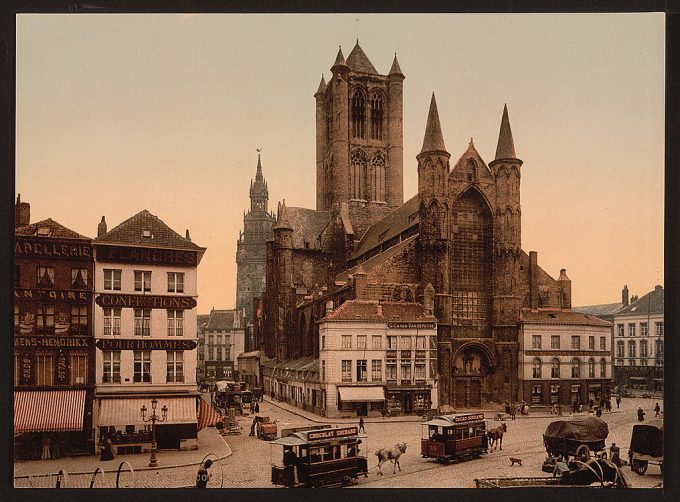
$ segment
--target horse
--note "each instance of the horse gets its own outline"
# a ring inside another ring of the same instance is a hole
[[[497,448],[500,442],[500,450],[502,450],[502,443],[503,435],[507,430],[507,425],[504,423],[497,428],[491,429],[486,433],[490,441],[490,451]]]
[[[383,475],[381,468],[381,465],[385,462],[389,460],[393,460],[393,474],[396,474],[396,467],[399,467],[399,471],[401,472],[401,468],[400,466],[399,459],[402,454],[406,452],[407,444],[405,443],[397,443],[394,447],[390,448],[385,447],[375,451],[375,455],[378,457],[378,461],[379,475]]]

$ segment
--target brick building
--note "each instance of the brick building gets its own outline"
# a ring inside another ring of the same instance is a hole
[[[421,150],[411,168],[418,171],[418,192],[403,202],[403,75],[396,57],[387,75],[379,74],[357,42],[346,61],[340,49],[327,84],[323,77],[316,94],[316,210],[279,205],[273,239],[267,243],[266,289],[262,298],[262,314],[255,319],[259,348],[279,362],[319,356],[319,322],[325,315],[325,304],[331,300],[335,308],[359,295],[366,301],[422,302],[425,288],[431,283],[435,290],[434,316],[437,320],[438,380],[439,404],[466,407],[518,398],[520,309],[571,309],[571,281],[565,276],[554,279],[539,266],[536,252],[525,253],[521,248],[520,159],[516,157],[507,108],[503,110],[495,158],[487,165],[471,141],[454,164],[445,145],[434,94],[431,102]],[[479,371],[473,374],[465,370],[470,360],[477,360]],[[366,275],[359,281],[355,280],[359,264]]]
[[[16,459],[50,458],[94,451],[92,428],[92,406],[95,378],[92,300],[93,274],[92,240],[73,231],[50,219],[30,224],[30,205],[17,197],[15,227],[14,328],[14,424]]]

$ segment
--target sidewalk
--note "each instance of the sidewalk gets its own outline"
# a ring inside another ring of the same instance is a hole
[[[353,418],[325,418],[311,412],[306,411],[285,402],[279,401],[265,395],[263,399],[272,405],[313,422],[325,424],[328,423],[357,423],[359,417]],[[416,415],[405,415],[407,416],[388,417],[384,418],[380,417],[364,417],[364,423],[404,423],[421,422],[425,420],[422,416]],[[561,418],[565,419],[569,417],[569,413],[563,412],[562,416],[551,414],[547,409],[533,412],[532,411],[527,415],[516,415],[516,419],[539,418],[553,418],[557,419]],[[484,413],[486,419],[494,419],[501,412],[493,409],[471,408],[457,412],[460,413]],[[603,418],[613,413],[620,413],[620,410],[613,409],[612,412],[607,412],[603,414]],[[588,416],[587,412],[576,413],[576,416]],[[511,416],[503,413],[506,420],[512,420]]]
[[[69,475],[92,474],[98,466],[106,472],[115,472],[121,462],[128,462],[136,472],[141,471],[154,471],[199,465],[207,454],[213,453],[210,457],[215,461],[215,455],[220,460],[232,455],[232,452],[224,437],[220,435],[215,428],[209,427],[198,432],[198,449],[189,451],[165,450],[158,452],[158,467],[152,468],[148,466],[150,453],[118,455],[112,460],[106,461],[100,461],[98,455],[93,455],[74,457],[65,457],[54,460],[39,460],[14,462],[14,478],[40,475],[55,474],[63,468]],[[124,469],[130,469],[125,465]]]

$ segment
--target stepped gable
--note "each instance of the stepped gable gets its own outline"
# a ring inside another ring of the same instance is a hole
[[[352,256],[352,259],[358,258],[368,251],[398,235],[410,227],[417,224],[419,220],[418,215],[419,204],[418,194],[417,194],[370,227],[365,233]]]
[[[179,234],[173,230],[159,218],[145,209],[120,224],[101,236],[94,239],[94,243],[111,243],[136,244],[151,247],[178,248],[195,250],[199,251],[204,249]],[[151,237],[143,237],[143,230],[151,230]]]
[[[39,229],[49,228],[49,235],[41,235],[38,237],[84,240],[90,241],[91,238],[82,235],[72,230],[71,230],[50,218],[39,222],[19,227],[15,230],[15,235],[19,236],[36,236]]]

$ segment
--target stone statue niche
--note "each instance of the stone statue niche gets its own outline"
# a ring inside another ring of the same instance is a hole
[[[454,373],[460,375],[480,375],[485,374],[489,371],[485,362],[485,357],[476,350],[472,349],[457,355],[454,361]]]

